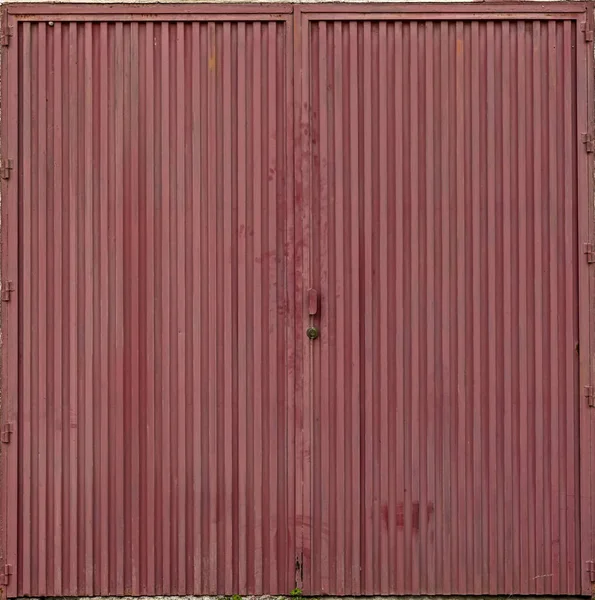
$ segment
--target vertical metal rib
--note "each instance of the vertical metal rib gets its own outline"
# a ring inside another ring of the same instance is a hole
[[[41,491],[38,503],[37,528],[37,539],[33,542],[39,553],[36,577],[36,587],[46,589],[47,567],[47,502],[45,496],[47,485],[46,452],[47,444],[47,425],[41,417],[48,409],[48,400],[47,377],[48,373],[47,352],[48,325],[47,320],[47,304],[38,302],[36,319],[38,325],[37,344],[37,368],[38,374],[37,393],[33,395],[39,398],[37,422],[37,432],[33,433],[37,445],[36,454],[38,476],[37,487]],[[48,125],[47,118],[47,30],[45,24],[38,24],[37,64],[39,79],[39,90],[37,96],[37,140],[38,150],[36,182],[38,186],[37,229],[35,233],[38,245],[37,267],[39,271],[37,289],[34,293],[39,297],[47,297],[48,286],[47,239],[48,205],[47,186],[47,129]]]
[[[65,496],[68,500],[67,512],[69,539],[69,559],[68,588],[73,594],[78,586],[79,561],[76,551],[79,542],[78,525],[78,474],[77,430],[79,426],[78,395],[78,371],[80,355],[78,348],[77,321],[78,316],[77,303],[78,280],[77,265],[77,242],[79,238],[77,223],[79,208],[77,204],[77,183],[79,150],[78,143],[79,133],[78,104],[79,93],[77,63],[77,26],[72,22],[69,27],[68,42],[69,113],[69,123],[74,128],[68,144],[69,161],[68,170],[69,221],[68,226],[68,314],[69,318],[68,331],[68,344],[69,352],[67,365],[69,398],[69,433],[67,441],[69,450],[68,483]]]
[[[379,27],[378,63],[378,161],[379,177],[378,206],[373,227],[379,232],[377,251],[379,272],[381,277],[378,292],[376,327],[378,332],[377,341],[377,363],[380,369],[378,388],[380,403],[377,424],[377,443],[375,451],[381,454],[377,465],[376,479],[378,488],[379,503],[376,509],[380,517],[379,522],[379,555],[376,560],[376,567],[380,575],[379,580],[375,582],[375,587],[385,594],[389,591],[389,571],[381,568],[382,563],[390,562],[388,510],[389,503],[388,492],[392,472],[388,468],[390,447],[389,420],[389,372],[388,331],[381,323],[388,323],[389,318],[388,307],[389,303],[388,250],[389,203],[388,196],[388,108],[389,96],[387,92],[388,70],[387,23],[381,23]]]
[[[23,363],[22,370],[22,398],[18,415],[24,424],[21,434],[22,459],[18,462],[21,470],[20,480],[22,488],[21,501],[21,515],[19,532],[22,542],[19,546],[19,562],[23,565],[22,572],[18,574],[20,589],[32,588],[31,571],[33,561],[31,532],[32,520],[31,498],[33,469],[32,462],[31,442],[32,358],[32,327],[22,327],[19,333],[22,340]],[[27,67],[22,76],[22,120],[21,137],[24,156],[31,156],[33,146],[31,117],[33,111],[31,106],[33,69],[31,51],[31,25],[27,23],[22,25],[23,53],[23,64]],[[22,177],[23,221],[30,224],[28,228],[22,227],[22,239],[21,262],[24,272],[32,272],[32,237],[34,226],[32,215],[32,161],[24,161]],[[32,308],[31,304],[33,299],[31,279],[23,277],[22,290],[22,311],[23,319],[29,322],[33,322]],[[29,555],[32,560],[26,560]]]
[[[54,529],[52,539],[53,576],[53,587],[50,593],[63,589],[63,570],[62,566],[63,546],[63,516],[62,512],[63,494],[63,461],[58,459],[63,453],[63,432],[65,420],[60,403],[63,386],[63,300],[64,296],[62,276],[63,254],[63,234],[64,228],[63,213],[58,204],[62,196],[63,176],[63,169],[59,167],[63,154],[63,120],[64,108],[62,104],[63,69],[62,46],[63,26],[56,23],[53,36],[54,84],[53,90],[54,136],[52,168],[53,166],[53,205],[54,261],[53,265],[55,286],[54,291],[54,308],[53,315],[54,331],[53,346],[51,353],[53,357],[52,368],[54,375],[54,418],[59,426],[53,431],[54,440],[53,465],[54,493],[47,503],[52,507]]]
[[[94,352],[94,321],[95,317],[94,268],[94,243],[86,244],[82,268],[84,296],[79,298],[79,302],[84,302],[85,309],[84,334],[84,383],[82,387],[83,402],[81,420],[83,429],[82,442],[82,459],[79,464],[81,482],[82,526],[84,557],[81,587],[85,590],[85,594],[92,594],[94,554],[93,549],[93,499],[94,495],[93,478],[93,469],[83,469],[82,465],[94,464],[93,440],[93,407],[95,399],[93,380],[95,367]],[[79,62],[84,80],[84,133],[81,141],[82,149],[81,180],[79,184],[84,189],[85,203],[82,209],[83,216],[80,228],[86,240],[93,240],[94,200],[93,169],[93,82],[94,74],[92,60],[92,23],[86,23],[83,30],[84,59]]]
[[[561,87],[564,91],[563,102],[563,158],[561,166],[564,184],[563,193],[565,203],[563,233],[564,247],[564,274],[562,280],[565,292],[564,303],[565,325],[565,346],[576,344],[576,331],[578,320],[573,308],[577,300],[575,295],[577,290],[575,276],[571,268],[577,241],[577,206],[568,207],[569,198],[574,198],[576,191],[576,184],[572,175],[574,172],[573,131],[576,135],[572,107],[576,98],[573,88],[576,84],[576,73],[568,66],[572,64],[572,41],[576,31],[572,24],[565,22],[563,26],[563,66]],[[562,494],[563,501],[566,505],[566,590],[577,584],[577,566],[580,562],[578,554],[579,533],[574,526],[578,513],[577,504],[566,494]],[[566,485],[564,489],[573,489],[577,484],[576,458],[577,454],[576,447],[577,437],[576,420],[572,403],[566,404],[563,435],[566,441],[564,450],[565,460],[560,463],[566,478]],[[575,355],[567,353],[565,363],[565,390],[572,390],[578,374]]]
[[[238,69],[237,92],[238,96],[237,113],[237,150],[238,154],[237,193],[238,268],[237,290],[238,298],[247,298],[248,267],[247,252],[248,228],[247,187],[248,183],[247,160],[248,149],[246,96],[247,82],[247,53],[246,24],[238,24]],[[247,389],[248,384],[247,353],[240,353],[238,357],[238,425],[239,458],[238,469],[238,515],[239,561],[238,586],[243,589],[247,589],[248,575],[248,526],[247,443],[248,396]],[[249,318],[248,311],[248,302],[238,305],[238,323],[237,338],[239,348],[248,348],[248,327]]]

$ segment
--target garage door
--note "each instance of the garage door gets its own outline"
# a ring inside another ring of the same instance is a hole
[[[466,594],[591,595],[594,572],[592,328],[595,251],[588,173],[595,142],[589,129],[591,22],[584,3],[533,5],[229,5],[86,6],[66,5],[12,6],[4,11],[0,32],[2,53],[2,394],[0,444],[0,585],[10,597],[241,594],[377,595]]]
[[[588,489],[580,458],[579,406],[588,404],[579,387],[579,363],[588,347],[579,327],[579,280],[589,268],[581,244],[586,238],[585,149],[579,138],[584,117],[585,38],[576,22],[561,15],[532,17],[497,14],[420,15],[413,7],[410,13],[324,11],[319,7],[304,11],[301,22],[301,98],[303,107],[302,168],[309,215],[305,229],[309,244],[307,285],[320,295],[320,308],[312,320],[321,335],[310,347],[306,474],[307,534],[304,541],[305,589],[311,594],[577,594],[588,580],[580,552],[582,529],[580,494]]]
[[[18,188],[18,246],[9,244],[7,260],[16,275],[6,317],[11,325],[19,314],[18,349],[14,337],[8,355],[18,377],[18,417],[8,451],[18,453],[18,464],[9,464],[10,493],[17,491],[7,520],[11,595],[120,595],[260,593],[292,589],[295,555],[291,513],[295,486],[290,458],[287,379],[292,335],[287,326],[286,247],[290,117],[287,8],[276,16],[250,9],[225,16],[207,9],[187,20],[183,14],[132,20],[125,9],[105,17],[69,15],[18,22],[9,48],[11,93],[18,96],[18,123],[12,122],[15,170],[7,184],[11,194]],[[15,235],[16,202],[9,210],[8,235]]]

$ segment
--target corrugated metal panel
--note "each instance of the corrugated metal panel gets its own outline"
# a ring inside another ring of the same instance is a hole
[[[295,566],[293,440],[287,372],[291,370],[291,304],[286,287],[289,225],[287,214],[291,144],[289,24],[285,15],[230,15],[216,19],[194,15],[193,22],[19,22],[18,31],[20,265],[19,296],[21,355],[20,362],[18,568],[10,595],[56,596],[222,593],[281,593],[293,588]]]
[[[578,135],[586,130],[587,62],[592,51],[577,27],[584,4],[540,5],[421,5],[349,7],[330,5],[295,8],[298,29],[291,40],[290,6],[260,7],[198,5],[136,7],[30,6],[9,9],[15,34],[2,61],[2,152],[16,163],[10,181],[2,180],[2,276],[16,288],[2,308],[2,425],[17,424],[0,455],[0,575],[11,564],[8,595],[283,593],[297,584],[310,594],[575,594],[591,590],[584,560],[593,559],[593,415],[581,393],[589,380],[594,270],[584,261],[583,242],[593,235],[586,180],[590,164]],[[301,114],[297,186],[292,187],[292,97]],[[309,286],[320,294],[320,315],[292,309]],[[322,330],[314,343],[303,336],[308,320]],[[298,90],[292,91],[292,50]]]
[[[584,44],[572,20],[507,19],[425,20],[418,15],[396,21],[394,15],[304,15],[302,99],[309,112],[304,138],[305,191],[313,216],[304,226],[310,235],[309,284],[321,294],[320,339],[313,343],[311,402],[306,428],[309,518],[304,539],[306,593],[313,594],[579,594],[581,590],[579,495],[578,283],[581,240],[577,240],[577,44]]]

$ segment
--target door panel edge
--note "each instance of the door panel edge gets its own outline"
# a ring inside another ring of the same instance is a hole
[[[13,161],[7,177],[1,180],[2,203],[1,246],[2,287],[8,301],[3,301],[0,308],[2,329],[1,368],[2,373],[0,425],[2,432],[2,441],[0,453],[0,591],[3,587],[8,597],[17,597],[18,473],[18,321],[18,170],[18,77],[17,72],[18,56],[17,21],[6,9],[3,16],[4,22],[12,35],[7,38],[9,45],[2,48],[1,106],[3,112],[0,147],[1,159]],[[7,282],[12,282],[12,291],[4,290]]]

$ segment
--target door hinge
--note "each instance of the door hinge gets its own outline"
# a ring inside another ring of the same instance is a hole
[[[592,561],[586,561],[586,569],[589,576],[590,583],[595,583],[595,561],[590,560]]]
[[[3,179],[9,179],[11,174],[11,170],[13,169],[13,161],[10,159],[6,160],[0,160],[0,177]]]
[[[0,46],[7,47],[8,47],[10,43],[10,39],[12,36],[12,27],[7,26],[6,28],[0,29]]]
[[[0,433],[0,442],[7,444],[10,443],[12,433],[14,431],[12,423],[6,423],[2,428],[1,432]]]
[[[595,246],[591,243],[585,243],[584,246],[584,252],[588,264],[592,264],[595,263]]]
[[[11,292],[15,291],[15,289],[14,285],[12,281],[5,281],[2,285],[2,287],[1,298],[3,302],[9,302],[11,298]]]
[[[8,586],[9,584],[10,577],[12,574],[12,566],[9,564],[5,564],[0,571],[0,585],[4,586]]]
[[[8,25],[8,17],[6,9],[2,14],[0,25],[0,46],[8,47],[12,36],[12,27]]]
[[[585,148],[587,153],[593,153],[595,149],[595,137],[590,133],[583,133],[581,137],[582,138],[582,142],[585,144]]]
[[[589,408],[590,407],[595,407],[595,398],[594,391],[592,386],[585,386],[584,389],[584,395],[587,400]]]
[[[581,30],[583,31],[584,37],[585,42],[589,42],[593,41],[594,37],[594,33],[592,28],[591,28],[589,23],[585,21],[585,22],[581,23]]]

